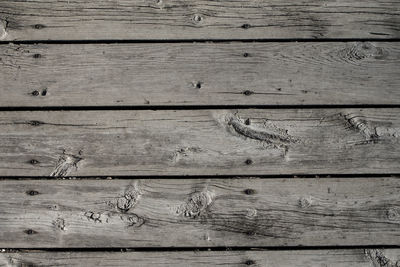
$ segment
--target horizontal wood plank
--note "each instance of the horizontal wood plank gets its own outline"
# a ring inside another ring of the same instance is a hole
[[[307,267],[311,266],[318,267],[360,267],[371,266],[375,267],[388,266],[396,266],[396,263],[400,264],[400,253],[399,249],[391,249],[381,250],[369,249],[365,250],[361,249],[352,249],[350,250],[309,250],[303,251],[299,250],[285,251],[206,251],[189,252],[187,251],[173,252],[127,252],[123,253],[115,252],[30,252],[0,253],[0,266],[69,266],[140,266],[144,267],[163,266],[247,266],[290,267],[288,266]],[[381,265],[382,261],[388,263],[387,265]]]
[[[280,38],[400,38],[400,4],[396,1],[372,0],[332,0],[328,1],[308,0],[294,2],[285,0],[249,1],[244,0],[234,1],[188,0],[183,2],[178,0],[136,0],[132,1],[122,0],[109,1],[105,0],[91,1],[87,0],[69,1],[47,1],[43,0],[31,1],[4,0],[0,2],[0,40],[49,40],[130,39],[138,40],[145,39],[245,39]]]
[[[191,105],[253,105],[376,104],[400,104],[400,49],[397,43],[375,42],[281,43],[234,43],[219,43],[119,44],[76,44],[0,45],[0,94],[0,106],[4,107],[33,106],[174,106]]]
[[[398,107],[389,109],[280,109],[198,110],[152,110],[38,111],[13,111],[0,113],[0,176],[93,176],[140,175],[249,175],[282,174],[292,175],[301,174],[383,174],[400,173],[400,120]]]
[[[400,178],[325,178],[247,179],[137,179],[97,180],[90,179],[76,180],[0,180],[0,208],[1,212],[0,229],[0,247],[18,248],[119,247],[169,247],[274,246],[347,246],[370,245],[398,245],[400,240]]]

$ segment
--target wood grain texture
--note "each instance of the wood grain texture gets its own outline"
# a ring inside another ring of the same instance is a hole
[[[291,266],[304,267],[363,267],[367,266],[376,267],[383,267],[379,263],[386,262],[393,265],[385,265],[394,267],[397,262],[400,264],[400,251],[397,249],[373,250],[351,249],[353,250],[320,250],[298,251],[294,250],[290,251],[225,251],[169,252],[127,252],[123,253],[113,252],[57,252],[53,253],[45,252],[32,252],[0,253],[0,266],[102,266],[140,266],[144,267],[151,266],[218,266],[250,266],[287,267]]]
[[[400,178],[325,178],[249,179],[240,178],[236,179],[150,179],[134,180],[130,179],[102,180],[85,179],[81,180],[0,180],[1,200],[0,247],[16,248],[121,247],[158,247],[285,246],[321,246],[398,245],[400,240]]]
[[[234,43],[205,43],[189,44],[185,43],[139,44],[76,44],[0,45],[0,106],[136,106],[229,105],[283,105],[324,104],[400,104],[400,47],[395,43],[348,42],[310,43]]]
[[[149,110],[109,111],[105,110],[91,111],[17,111],[0,112],[0,176],[80,176],[151,175],[219,175],[308,174],[358,174],[367,173],[387,174],[400,172],[400,120],[398,107],[389,109],[272,109],[268,110],[252,109],[226,110]]]
[[[51,1],[44,0],[30,1],[2,0],[0,4],[0,39],[5,40],[54,40],[125,39],[239,39],[284,38],[400,38],[400,5],[398,1],[373,0],[331,0],[322,2],[317,0],[289,1],[276,0],[260,1],[228,1],[190,0],[186,1],[174,0],[136,0],[132,1],[124,0],[109,1],[105,0],[91,1],[87,0]]]

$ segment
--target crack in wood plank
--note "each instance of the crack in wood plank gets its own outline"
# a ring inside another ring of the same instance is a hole
[[[287,131],[273,126],[269,124],[264,124],[262,128],[257,127],[250,124],[250,120],[249,118],[243,121],[238,115],[228,115],[228,125],[232,127],[235,132],[242,137],[247,138],[254,140],[259,141],[264,144],[269,145],[275,148],[284,148],[286,152],[291,144],[299,142],[298,139],[288,134]]]

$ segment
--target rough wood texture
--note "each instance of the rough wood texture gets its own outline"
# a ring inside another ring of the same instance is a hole
[[[259,0],[253,1],[241,0],[237,1],[159,0],[123,0],[109,1],[105,0],[49,1],[45,0],[29,1],[4,0],[0,2],[0,39],[5,40],[76,40],[99,39],[213,39],[310,38],[400,38],[400,5],[398,1],[373,0],[334,0],[322,1],[314,0],[292,1],[273,0],[263,1]]]
[[[163,266],[245,266],[291,267],[293,266],[302,267],[364,267],[368,266],[373,267],[394,267],[400,265],[400,251],[397,249],[373,250],[352,249],[354,250],[327,250],[289,251],[227,251],[169,252],[128,252],[124,253],[112,252],[57,252],[53,253],[45,252],[32,252],[0,253],[0,266],[86,266],[140,266],[144,267]]]
[[[400,173],[400,167],[400,108],[390,109],[281,109],[263,110],[253,109],[231,110],[188,110],[72,111],[0,112],[0,176],[59,176],[168,175],[226,175],[301,174]]]
[[[143,247],[246,246],[293,246],[398,245],[400,240],[400,178],[329,178],[247,179],[150,179],[134,180],[130,179],[116,180],[0,180],[0,207],[2,215],[0,222],[0,247],[18,248],[81,247]]]
[[[203,43],[191,44],[181,43],[159,44],[85,44],[63,45],[58,44],[20,45],[0,45],[0,106],[109,106],[132,105],[136,106],[159,105],[259,105],[346,104],[400,104],[400,49],[397,43],[348,42],[307,43],[239,43]]]

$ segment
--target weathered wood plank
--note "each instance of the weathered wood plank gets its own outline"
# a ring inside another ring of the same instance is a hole
[[[353,250],[311,250],[303,251],[299,250],[285,251],[207,251],[188,252],[186,251],[176,252],[128,252],[124,253],[114,252],[30,252],[0,253],[0,266],[110,266],[140,266],[144,267],[151,266],[251,266],[285,267],[293,266],[302,267],[363,267],[367,266],[376,267],[382,267],[384,266],[393,267],[400,263],[400,251],[397,249],[373,250],[351,249]]]
[[[0,113],[0,176],[59,176],[172,175],[224,175],[301,174],[400,173],[400,108],[391,109],[272,109],[268,110],[252,109],[226,110],[152,110],[47,111],[16,111]]]
[[[17,248],[88,247],[150,247],[277,246],[398,245],[400,240],[400,178],[340,178],[272,179],[150,179],[134,180],[130,179],[114,180],[0,180],[0,208],[1,212],[0,227],[0,247]]]
[[[344,104],[400,104],[400,48],[397,43],[343,42],[315,43],[204,43],[190,44],[184,43],[156,44],[80,44],[70,45],[50,44],[28,45],[0,45],[0,94],[0,106],[110,106],[131,105],[136,106],[157,105],[261,105]]]
[[[291,1],[274,0],[262,1],[209,1],[188,0],[183,2],[178,0],[156,0],[152,1],[138,0],[133,1],[123,0],[109,1],[105,0],[91,1],[87,0],[69,1],[50,1],[43,0],[31,1],[1,0],[0,5],[0,39],[5,40],[55,40],[124,39],[224,39],[297,38],[400,38],[400,5],[398,1],[373,0],[331,0],[322,2],[317,0]]]

